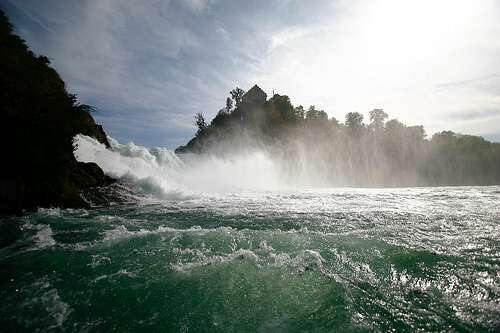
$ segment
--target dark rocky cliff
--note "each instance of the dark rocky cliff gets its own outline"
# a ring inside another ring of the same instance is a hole
[[[18,213],[25,209],[54,206],[63,207],[84,207],[88,204],[80,196],[81,191],[92,187],[103,186],[112,182],[96,164],[78,162],[73,155],[73,136],[79,133],[94,137],[109,148],[109,143],[102,127],[96,124],[90,113],[91,107],[78,103],[76,96],[67,92],[65,84],[54,69],[49,66],[49,61],[46,57],[33,54],[21,38],[13,34],[12,27],[4,13],[0,11],[0,117],[0,138],[2,146],[2,157],[0,173],[0,214]]]

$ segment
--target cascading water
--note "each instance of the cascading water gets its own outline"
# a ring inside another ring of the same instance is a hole
[[[149,149],[130,143],[123,145],[110,137],[111,150],[107,150],[105,146],[94,139],[83,135],[76,135],[74,142],[76,148],[75,155],[79,161],[97,163],[105,173],[113,177],[133,183],[141,191],[161,199],[198,194],[239,191],[244,190],[268,190],[280,187],[280,175],[277,165],[263,152],[251,152],[225,159],[210,155],[199,156],[193,155],[186,155],[182,161],[172,150],[164,148],[155,148]]]
[[[289,183],[279,176],[280,167],[264,153],[254,152],[227,159],[210,156],[184,156],[180,159],[168,149],[148,149],[132,144],[123,145],[111,139],[112,151],[86,136],[76,136],[78,160],[95,162],[109,175],[125,182],[147,200],[79,210],[52,208],[2,220],[0,238],[0,328],[6,332],[42,331],[101,332],[111,331],[220,332],[496,332],[500,329],[500,187],[451,187],[380,189],[309,189],[282,186]]]

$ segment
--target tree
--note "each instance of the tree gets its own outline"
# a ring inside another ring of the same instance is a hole
[[[308,119],[315,119],[317,115],[317,110],[316,110],[314,105],[310,105],[308,109],[305,114],[305,118]]]
[[[237,87],[236,88],[230,91],[231,98],[233,99],[235,103],[235,107],[239,107],[240,103],[241,105],[242,98],[245,92],[241,88]]]
[[[303,106],[301,105],[297,107],[294,110],[295,113],[297,118],[302,120],[303,119],[305,118],[305,111]]]
[[[225,112],[228,114],[231,113],[231,112],[233,108],[233,101],[229,96],[226,100]]]
[[[314,105],[311,105],[306,113],[306,119],[311,120],[328,120],[328,116],[326,112],[322,110],[317,110]]]
[[[351,135],[358,136],[361,132],[364,127],[363,120],[364,119],[363,115],[357,112],[350,112],[346,114],[345,120],[345,124]]]
[[[271,101],[275,108],[279,113],[282,120],[287,121],[292,121],[296,119],[295,109],[294,108],[290,101],[289,97],[285,95],[281,95],[275,94],[272,99]]]
[[[334,127],[338,127],[339,125],[339,121],[334,117],[333,116],[330,120],[330,124]]]
[[[269,146],[271,150],[287,161],[286,172],[292,175],[296,171],[316,174],[323,179],[339,185],[399,186],[420,185],[500,184],[500,143],[492,144],[481,138],[448,132],[437,133],[429,141],[422,126],[407,126],[395,119],[389,120],[383,109],[374,109],[368,112],[366,123],[362,114],[357,112],[348,113],[343,124],[334,118],[329,118],[327,113],[313,106],[306,108],[299,106],[295,107],[288,96],[275,94],[260,107],[253,108],[245,96],[245,104],[235,108],[234,103],[242,103],[243,91],[237,87],[231,93],[231,97],[226,100],[226,106],[222,108],[205,130],[205,122],[201,114],[196,118],[200,136],[190,141],[186,147],[181,147],[180,152],[220,151],[224,155],[227,151],[245,149],[245,145],[264,144]],[[244,111],[246,116],[243,127],[242,122]],[[243,128],[246,132],[243,139],[241,133]]]
[[[373,110],[369,112],[370,126],[370,128],[374,130],[375,132],[380,133],[383,129],[385,120],[388,118],[388,114],[383,111],[383,109],[373,109]]]
[[[400,121],[396,119],[392,119],[386,123],[385,126],[385,132],[387,136],[392,137],[396,137],[394,136],[400,137],[404,131],[405,125],[400,122]]]
[[[197,127],[198,129],[196,135],[199,135],[207,126],[205,119],[202,113],[200,112],[198,112],[195,116],[195,123],[194,123]]]

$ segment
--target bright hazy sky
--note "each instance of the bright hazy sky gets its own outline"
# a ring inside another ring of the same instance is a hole
[[[121,141],[133,141],[142,145],[175,147],[187,141],[194,134],[193,115],[201,110],[210,120],[223,105],[230,89],[237,85],[246,90],[256,83],[271,96],[272,90],[290,96],[294,105],[314,105],[343,122],[346,112],[357,111],[366,115],[372,108],[383,108],[390,116],[410,125],[423,124],[429,135],[442,130],[481,135],[491,140],[500,141],[500,0],[494,0],[303,0],[184,0],[146,1],[98,0],[0,0],[0,7],[4,9],[20,34],[36,53],[47,55],[68,85],[70,91],[77,93],[82,102],[98,107],[95,117],[110,135]]]

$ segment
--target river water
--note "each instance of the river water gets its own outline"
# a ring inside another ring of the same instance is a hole
[[[88,331],[241,332],[296,332],[300,331],[389,332],[439,331],[443,332],[497,332],[500,327],[500,187],[457,187],[452,188],[374,189],[344,189],[289,191],[251,191],[223,195],[127,204],[84,210],[41,209],[36,213],[2,220],[0,263],[0,326],[4,332],[39,331]]]
[[[121,180],[114,190],[129,199],[110,205],[78,210],[52,208],[0,220],[0,331],[5,332],[409,332],[500,332],[500,187],[449,187],[381,189],[332,188],[328,189],[267,186],[275,177],[270,164],[261,156],[253,156],[249,161],[228,163],[212,160],[193,169],[164,149],[148,150],[137,146],[114,144],[114,152],[108,152],[94,142],[81,141],[77,153],[78,159],[96,162],[109,174]]]

